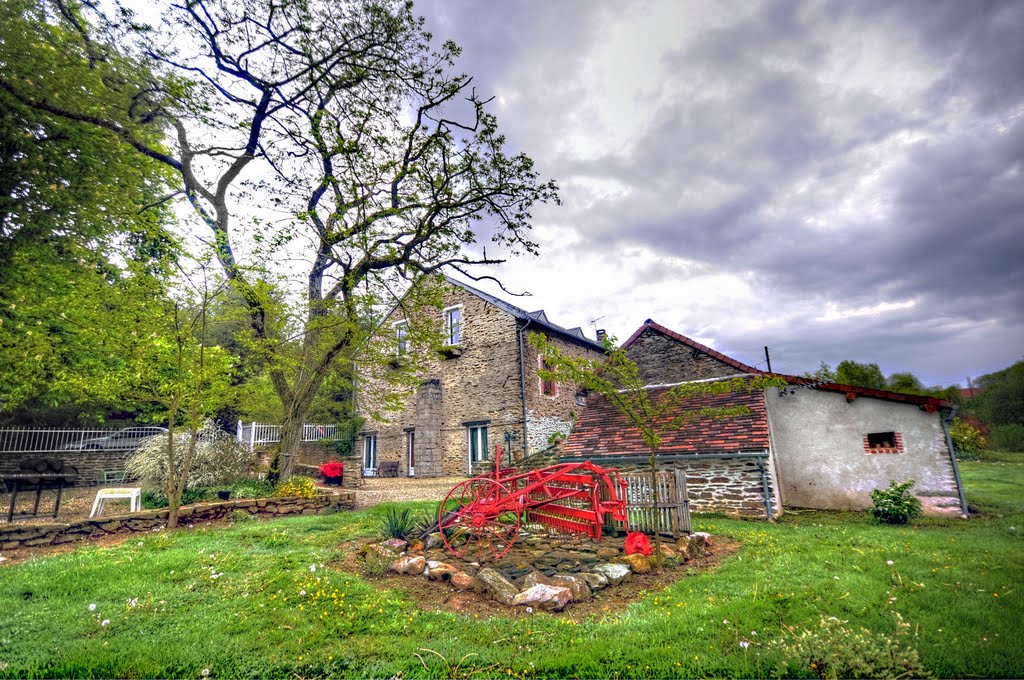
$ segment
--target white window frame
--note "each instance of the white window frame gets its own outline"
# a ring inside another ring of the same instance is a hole
[[[552,394],[544,394],[544,379],[538,375],[538,391],[541,396],[550,399],[554,399],[558,397],[560,389],[558,381],[554,380],[551,381],[554,389]],[[544,367],[544,357],[540,354],[538,357],[538,370],[542,370]]]
[[[368,433],[363,435],[363,451],[362,455],[363,473],[363,477],[371,477],[375,475],[378,463],[377,454],[377,435],[374,433]],[[372,464],[367,467],[367,463]]]
[[[394,323],[393,325],[395,333],[396,347],[396,355],[400,357],[408,354],[408,344],[409,320],[402,320]]]
[[[457,305],[443,308],[443,314],[445,330],[445,337],[444,346],[457,346],[462,344],[464,325],[464,305]],[[450,313],[454,311],[458,311],[458,322],[456,326],[457,334],[453,342],[452,326]]]
[[[487,432],[489,425],[484,423],[466,426],[467,436],[467,448],[468,474],[473,475],[473,465],[490,460],[488,446],[488,437]],[[474,444],[479,452],[482,450],[482,456],[474,460]]]
[[[406,451],[407,473],[409,477],[415,477],[415,429],[406,430]]]

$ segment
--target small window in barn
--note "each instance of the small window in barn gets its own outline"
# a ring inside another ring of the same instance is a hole
[[[881,432],[879,433],[870,433],[867,435],[869,447],[872,448],[894,448],[895,434],[894,432]]]
[[[864,448],[867,453],[904,453],[904,448],[903,441],[900,433],[891,431],[887,432],[882,432],[868,433],[864,438]]]

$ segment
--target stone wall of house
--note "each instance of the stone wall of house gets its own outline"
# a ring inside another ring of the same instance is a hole
[[[378,461],[399,461],[399,475],[408,475],[407,432],[414,431],[416,446],[415,476],[465,475],[469,473],[466,423],[487,424],[489,448],[502,441],[505,429],[520,430],[522,417],[519,395],[518,339],[514,317],[457,286],[448,286],[444,296],[444,307],[462,305],[461,352],[451,357],[436,353],[424,362],[420,386],[405,398],[398,413],[386,413],[386,420],[366,419],[365,432],[356,443],[361,451],[366,433],[376,434]],[[364,380],[357,401],[360,413],[365,417],[377,410],[383,402],[379,392],[389,387],[381,381]]]
[[[527,431],[526,454],[531,455],[547,447],[552,434],[558,432],[569,434],[580,410],[586,404],[577,402],[578,386],[573,384],[555,384],[554,395],[544,395],[542,387],[543,383],[537,372],[541,367],[541,357],[535,348],[525,341],[524,346],[524,359],[526,379]],[[587,358],[600,359],[604,354],[596,348],[582,345],[557,335],[547,334],[547,340],[564,355]],[[525,330],[527,337],[532,330],[528,325]]]
[[[0,526],[0,550],[9,551],[75,542],[108,535],[137,532],[150,532],[166,525],[169,510],[161,509],[78,521],[67,524],[49,524],[33,525],[13,524]],[[320,495],[311,499],[299,498],[275,498],[239,500],[183,506],[179,509],[179,526],[224,519],[239,511],[255,516],[270,517],[292,515],[324,514],[354,508],[354,494],[342,491],[337,493]]]
[[[757,460],[753,458],[710,458],[702,460],[698,458],[694,459],[658,461],[659,470],[679,469],[685,472],[690,511],[697,513],[720,513],[733,516],[766,517],[763,487],[761,473]],[[764,459],[764,463],[773,518],[781,515],[781,505],[777,491],[776,476],[770,459]],[[602,461],[602,466],[615,467],[624,472],[648,472],[650,468],[643,456],[629,456],[631,460],[613,463]]]
[[[741,374],[740,370],[702,352],[695,355],[694,349],[651,328],[647,328],[627,350],[627,356],[638,365],[645,384],[668,384]]]
[[[830,509],[860,509],[871,507],[871,490],[887,487],[891,481],[915,480],[914,494],[924,499],[926,507],[933,513],[959,513],[958,493],[939,412],[928,413],[916,405],[860,396],[849,401],[843,393],[803,388],[781,397],[775,389],[768,389],[766,395],[772,446],[778,460],[782,499],[785,506]],[[891,447],[872,450],[865,447],[866,436],[872,433],[895,433]]]
[[[399,475],[408,476],[407,433],[414,432],[416,453],[415,477],[472,475],[494,465],[490,460],[470,471],[468,425],[486,425],[490,457],[498,444],[506,450],[506,434],[512,436],[512,447],[517,458],[524,452],[522,392],[519,358],[519,323],[514,316],[457,286],[448,286],[444,295],[444,307],[463,306],[460,352],[450,355],[435,353],[424,359],[418,387],[408,393],[397,412],[386,413],[380,420],[368,416],[376,411],[383,411],[383,394],[390,387],[369,369],[362,371],[357,402],[360,414],[368,419],[356,445],[361,453],[366,436],[376,436],[378,461],[399,461]],[[575,389],[561,386],[554,397],[543,396],[537,372],[538,354],[524,341],[528,432],[525,447],[532,452],[546,447],[552,431],[569,431],[577,407],[574,401]],[[551,339],[565,353],[589,352],[597,357],[599,353],[557,336]],[[400,315],[381,326],[388,329]]]

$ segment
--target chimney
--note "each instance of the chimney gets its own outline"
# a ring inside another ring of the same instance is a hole
[[[606,337],[606,333],[605,329],[597,329],[596,334],[597,342],[602,343]]]

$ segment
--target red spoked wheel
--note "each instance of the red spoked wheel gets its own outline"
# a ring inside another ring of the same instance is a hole
[[[481,561],[490,559],[497,560],[506,554],[518,536],[521,520],[521,509],[505,485],[488,478],[475,478],[459,483],[450,491],[442,503],[439,513],[439,527],[444,543],[451,553],[460,559],[468,557]]]

